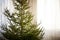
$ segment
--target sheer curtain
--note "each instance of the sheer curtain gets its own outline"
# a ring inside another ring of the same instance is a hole
[[[37,0],[37,20],[38,24],[40,21],[44,29],[45,33],[45,40],[49,40],[56,39],[53,37],[60,37],[60,36],[57,35],[59,35],[60,27],[60,14],[59,10],[60,12],[59,7],[59,0]],[[52,37],[52,38],[51,39],[51,37]]]

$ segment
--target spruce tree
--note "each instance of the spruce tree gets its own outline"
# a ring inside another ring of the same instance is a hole
[[[14,0],[14,2],[13,3],[15,11],[11,14],[8,9],[6,9],[4,15],[6,16],[9,21],[9,25],[5,26],[7,27],[2,27],[2,31],[3,30],[5,31],[2,33],[5,38],[9,40],[41,40],[43,37],[44,33],[41,27],[38,27],[38,24],[36,24],[32,23],[33,18],[33,14],[32,16],[31,12],[29,12],[29,8],[30,8],[28,0]],[[13,1],[13,0],[12,0],[12,1]]]

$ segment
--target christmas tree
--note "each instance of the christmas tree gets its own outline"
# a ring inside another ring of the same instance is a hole
[[[29,13],[29,7],[30,9],[29,2],[28,0],[14,0],[13,4],[14,6],[15,11],[11,14],[8,9],[6,9],[4,14],[7,18],[9,20],[8,24],[10,24],[5,26],[6,27],[1,27],[3,28],[1,29],[5,31],[2,33],[5,38],[9,40],[41,40],[43,37],[44,33],[42,29],[43,28],[38,27],[38,25],[33,23],[32,24],[33,16],[31,13],[30,11]]]

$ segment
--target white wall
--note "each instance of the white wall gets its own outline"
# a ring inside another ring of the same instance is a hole
[[[59,10],[60,12],[59,7],[59,0],[37,0],[37,20],[38,24],[40,21],[42,25],[45,30],[44,29],[45,33],[45,40],[50,40],[50,37],[57,37],[57,36],[60,37],[60,36],[58,36],[60,31],[60,15]],[[52,39],[53,39],[54,38],[52,38]]]

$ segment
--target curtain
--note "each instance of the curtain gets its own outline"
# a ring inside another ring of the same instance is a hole
[[[59,8],[60,8],[59,3],[60,3],[59,0],[37,0],[37,23],[41,22],[41,24],[43,27],[44,28],[45,34],[44,36],[45,37],[45,40],[52,40],[53,39],[54,40],[54,39],[57,39],[57,37],[60,37],[60,36],[58,36],[59,35],[59,31],[60,31],[60,12],[59,11],[60,11]],[[56,37],[56,38],[55,38]]]

